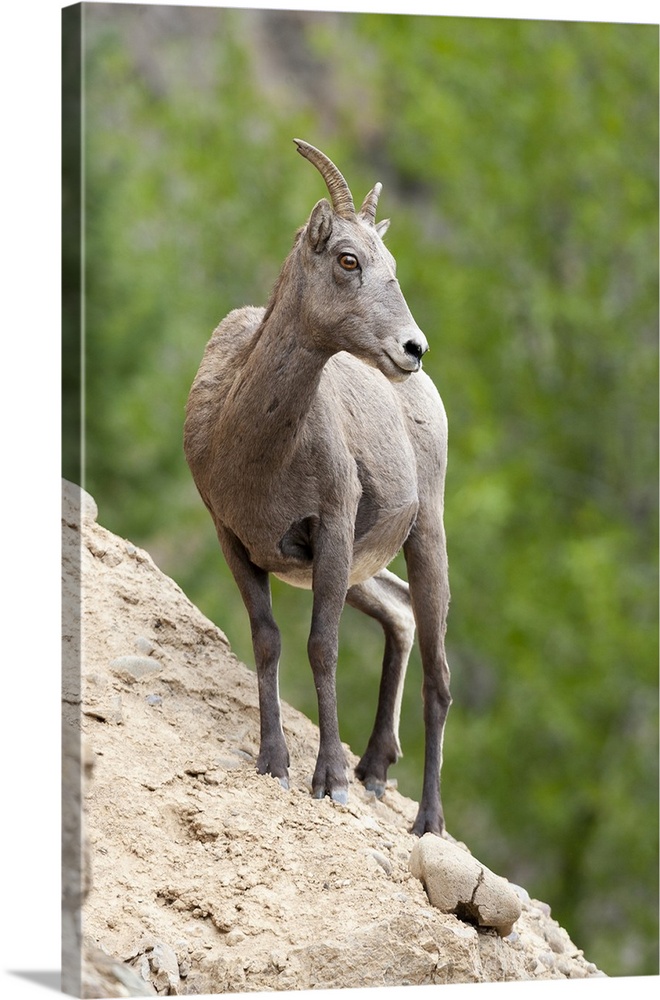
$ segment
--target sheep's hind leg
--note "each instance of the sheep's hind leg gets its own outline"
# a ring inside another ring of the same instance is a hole
[[[408,584],[386,569],[365,582],[350,587],[345,602],[380,622],[385,634],[385,647],[377,711],[373,730],[366,749],[354,771],[368,790],[373,790],[378,797],[382,797],[386,787],[388,767],[400,757],[399,722],[404,679],[415,633],[415,623],[411,605]]]

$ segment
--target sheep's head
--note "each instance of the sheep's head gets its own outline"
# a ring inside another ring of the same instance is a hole
[[[391,380],[403,379],[420,369],[422,356],[428,349],[426,338],[414,321],[396,278],[396,262],[382,240],[390,220],[376,222],[376,212],[381,186],[378,182],[367,195],[357,213],[350,190],[342,174],[326,155],[306,142],[296,139],[297,150],[318,168],[326,183],[331,201],[323,198],[315,206],[299,241],[300,252],[305,255],[303,271],[310,279],[305,285],[302,306],[306,324],[317,346],[331,351],[346,350],[379,369]]]

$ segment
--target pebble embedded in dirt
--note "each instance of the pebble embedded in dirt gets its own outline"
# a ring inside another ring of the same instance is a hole
[[[148,656],[130,655],[124,655],[113,659],[110,663],[110,670],[116,675],[130,684],[147,675],[150,675],[161,669],[161,664],[156,660]]]

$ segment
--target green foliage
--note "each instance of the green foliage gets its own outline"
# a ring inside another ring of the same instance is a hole
[[[291,139],[298,135],[325,149],[340,166],[359,199],[380,178],[382,212],[394,219],[388,238],[406,297],[432,348],[425,365],[442,393],[450,419],[450,461],[446,502],[452,593],[448,638],[454,697],[446,738],[443,790],[449,828],[491,866],[547,901],[588,957],[612,974],[657,973],[657,32],[647,26],[98,5],[86,7],[85,81],[86,487],[96,496],[103,524],[145,546],[202,609],[227,632],[237,655],[252,663],[247,618],[183,459],[181,436],[186,395],[212,327],[234,306],[264,303],[297,229],[323,191],[319,176],[297,157]],[[382,651],[378,627],[348,608],[343,623],[338,683],[342,736],[360,753],[373,719]],[[315,717],[314,689],[305,656],[310,596],[274,583],[274,601],[284,640],[282,696]],[[404,793],[419,796],[423,747],[419,659],[414,654],[402,712],[403,759],[392,772]],[[75,387],[75,358],[63,373]]]

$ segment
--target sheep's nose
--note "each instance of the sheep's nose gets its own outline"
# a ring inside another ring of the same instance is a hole
[[[418,362],[421,361],[422,356],[428,351],[429,346],[425,338],[420,334],[418,337],[412,338],[405,342],[404,347],[404,351]]]

